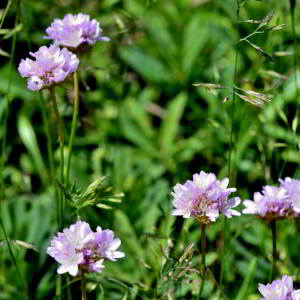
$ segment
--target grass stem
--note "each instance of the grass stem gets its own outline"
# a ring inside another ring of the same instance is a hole
[[[270,223],[272,234],[272,265],[271,270],[269,276],[269,282],[272,282],[275,272],[276,266],[277,253],[276,244],[276,221],[274,220]]]
[[[234,84],[232,100],[231,114],[231,118],[230,141],[229,147],[228,166],[228,177],[230,181],[232,179],[231,172],[233,145],[234,134],[235,110],[235,103],[236,97],[235,93],[237,85],[237,75],[238,53],[238,46],[239,36],[238,19],[240,7],[239,6],[239,0],[233,0],[237,2],[236,13],[236,32],[235,55],[234,78]],[[223,290],[223,282],[224,276],[225,262],[227,238],[226,239],[227,223],[226,219],[224,216],[223,233],[223,252],[221,269],[220,276],[220,288],[222,294]]]
[[[73,75],[73,103],[74,107],[73,108],[73,112],[72,125],[70,138],[69,143],[69,151],[67,163],[66,176],[66,186],[68,186],[69,182],[69,177],[70,169],[73,144],[76,132],[76,127],[78,115],[79,107],[79,96],[78,77],[78,73],[76,70]]]
[[[81,275],[81,284],[82,296],[82,300],[89,300],[87,299],[86,284],[86,280],[84,272],[82,272]]]
[[[196,299],[200,300],[203,291],[205,278],[206,269],[205,265],[206,247],[206,241],[205,228],[205,224],[203,223],[200,224],[201,234],[201,249],[202,253],[201,258],[201,275],[202,275],[200,288],[199,291],[198,298]]]
[[[64,182],[64,125],[59,113],[56,100],[55,92],[54,88],[50,88],[50,97],[53,104],[53,109],[57,124],[60,144],[60,181],[63,186]],[[60,228],[61,229],[63,228],[64,214],[64,196],[62,191],[60,191],[58,211],[59,220]]]

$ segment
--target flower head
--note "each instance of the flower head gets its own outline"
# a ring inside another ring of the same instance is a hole
[[[282,187],[270,186],[264,186],[262,193],[258,192],[254,193],[254,201],[248,200],[243,201],[244,206],[246,207],[242,212],[245,214],[256,214],[263,218],[270,220],[277,219],[281,219],[286,217],[291,214],[292,208],[291,201],[286,190]]]
[[[222,213],[229,218],[233,215],[240,215],[240,213],[232,209],[240,203],[240,199],[237,197],[228,200],[229,195],[237,190],[234,188],[227,188],[229,181],[227,178],[221,181],[217,180],[215,174],[202,172],[193,175],[193,180],[188,180],[183,184],[176,184],[171,194],[174,198],[172,203],[175,208],[172,212],[173,215],[181,215],[185,218],[193,217],[203,223],[215,222],[218,217]]]
[[[89,224],[78,220],[76,223],[60,232],[52,239],[50,247],[47,248],[47,253],[55,259],[61,265],[57,271],[60,274],[67,272],[72,276],[76,276],[79,269],[85,272],[101,272],[104,267],[104,260],[106,259],[114,261],[125,256],[124,252],[117,251],[121,243],[120,239],[114,237],[113,231],[109,230],[103,230],[99,227],[97,227],[97,232],[93,232],[90,228]]]
[[[57,45],[52,45],[49,47],[44,46],[40,47],[38,51],[33,53],[31,51],[29,55],[34,56],[35,60],[29,59],[30,58],[22,59],[18,69],[22,77],[29,77],[28,84],[28,88],[33,91],[40,90],[44,88],[48,88],[53,85],[64,81],[71,73],[75,72],[79,64],[79,61],[75,54],[71,53],[66,49],[60,49]]]
[[[55,19],[50,26],[46,30],[47,35],[46,38],[53,40],[55,44],[61,46],[73,49],[78,49],[81,47],[88,45],[92,45],[96,43],[96,41],[109,41],[109,38],[102,36],[102,30],[100,26],[99,22],[94,19],[91,21],[89,15],[79,13],[81,14],[76,15],[68,14],[62,19]]]
[[[260,283],[258,288],[260,293],[261,293],[264,298],[261,298],[261,300],[299,300],[300,298],[300,290],[293,290],[293,284],[292,277],[284,275],[281,279],[277,280],[275,280],[270,284],[265,285],[261,284]]]
[[[279,180],[281,184],[280,186],[286,190],[291,202],[292,207],[295,212],[297,215],[300,214],[300,180],[293,179],[289,177],[288,177],[284,179],[285,180],[279,179]]]

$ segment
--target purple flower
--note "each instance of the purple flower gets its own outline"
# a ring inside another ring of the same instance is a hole
[[[106,259],[114,261],[125,256],[124,252],[117,251],[121,243],[120,239],[114,237],[113,231],[109,230],[104,230],[102,231],[100,227],[97,227],[97,232],[93,232],[90,228],[89,223],[78,221],[68,228],[64,229],[62,233],[58,232],[56,236],[52,239],[50,247],[47,248],[47,253],[55,259],[61,265],[57,271],[60,274],[68,272],[71,276],[77,276],[79,269],[83,272],[101,272],[104,267],[104,260]]]
[[[96,43],[96,41],[109,41],[110,39],[102,36],[102,30],[100,26],[99,22],[94,19],[91,21],[89,15],[82,14],[81,13],[76,15],[68,14],[62,19],[55,19],[50,26],[46,30],[47,35],[46,38],[53,40],[55,44],[61,46],[74,49],[78,49],[79,47],[88,45],[92,45]]]
[[[18,69],[22,77],[29,77],[28,84],[28,88],[33,91],[40,90],[44,88],[48,88],[53,85],[64,81],[71,73],[75,72],[79,64],[79,61],[75,54],[71,53],[65,48],[61,50],[57,45],[52,45],[49,47],[44,46],[40,47],[38,51],[34,53],[30,52],[30,55],[36,59],[34,60],[28,58],[22,59]]]
[[[172,211],[172,215],[181,215],[185,218],[194,217],[200,222],[207,223],[215,222],[222,212],[226,217],[230,218],[234,215],[240,215],[240,213],[232,209],[240,203],[240,199],[237,197],[227,200],[230,194],[237,190],[234,188],[227,188],[229,182],[228,177],[221,181],[217,180],[215,174],[202,172],[193,175],[193,180],[188,180],[183,184],[176,184],[171,194],[173,197],[172,205],[176,208]]]
[[[98,225],[97,230],[95,234],[95,238],[91,243],[92,245],[96,250],[99,254],[99,256],[114,261],[125,256],[124,252],[117,251],[121,243],[120,239],[114,237],[114,232],[110,230],[103,230]]]
[[[275,219],[279,219],[284,218],[290,215],[292,211],[291,201],[287,193],[286,189],[281,187],[269,186],[264,186],[262,193],[258,192],[254,193],[254,201],[248,200],[243,201],[244,206],[246,207],[242,212],[245,214],[256,214],[263,218],[270,220]]]
[[[59,233],[51,242],[51,246],[47,248],[47,253],[55,259],[61,265],[58,269],[57,272],[60,274],[68,272],[71,276],[76,276],[78,272],[78,265],[84,262],[84,258],[83,253],[77,251],[73,246],[68,243],[68,241],[63,233]]]
[[[261,300],[299,300],[300,298],[300,290],[293,290],[293,284],[292,277],[284,275],[281,279],[273,281],[271,284],[264,285],[260,283],[258,288],[263,297]]]
[[[279,179],[279,180],[281,184],[279,185],[286,190],[291,202],[292,207],[296,214],[298,215],[300,212],[300,180],[293,179],[289,177],[288,177],[284,179],[285,180]]]

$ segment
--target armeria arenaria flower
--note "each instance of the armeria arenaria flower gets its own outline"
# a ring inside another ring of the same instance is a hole
[[[54,85],[64,81],[71,73],[75,72],[79,65],[79,61],[75,54],[72,53],[66,49],[60,49],[57,45],[52,45],[49,47],[44,46],[40,47],[38,51],[33,53],[31,51],[29,55],[34,56],[35,60],[29,59],[30,58],[22,59],[18,69],[22,77],[29,77],[28,84],[28,88],[34,91],[39,90],[50,87]]]
[[[280,179],[279,178],[280,184],[280,186],[286,190],[288,195],[291,202],[292,207],[296,215],[299,216],[300,214],[300,180],[293,179],[289,177],[286,177],[284,180]]]
[[[193,217],[203,223],[208,223],[215,222],[222,212],[226,217],[230,218],[234,215],[240,215],[240,213],[232,209],[240,203],[239,197],[228,199],[230,194],[237,190],[234,188],[227,188],[229,181],[227,177],[221,181],[217,180],[215,174],[202,172],[193,175],[193,180],[188,180],[183,184],[176,184],[171,194],[174,198],[172,203],[175,208],[172,212],[172,215],[181,215],[185,218]]]
[[[103,263],[105,259],[114,261],[125,256],[124,252],[117,251],[121,243],[120,239],[114,237],[113,231],[109,230],[103,230],[99,227],[97,227],[97,232],[93,232],[90,228],[89,223],[78,221],[68,228],[64,229],[62,233],[58,232],[51,242],[51,246],[47,248],[47,253],[55,259],[61,265],[57,271],[60,274],[68,272],[71,276],[77,276],[79,269],[83,272],[101,272],[104,267]]]
[[[270,284],[264,285],[259,283],[259,288],[258,286],[259,291],[263,297],[261,300],[299,300],[300,298],[300,290],[293,290],[293,284],[292,277],[285,275],[280,279],[279,280],[275,280]]]
[[[44,38],[52,39],[56,45],[69,48],[73,50],[78,50],[83,47],[94,44],[98,41],[109,41],[110,39],[106,37],[102,36],[102,30],[98,21],[94,20],[96,19],[91,20],[89,15],[79,13],[76,15],[68,14],[62,19],[55,19],[50,26],[45,30],[48,35]]]
[[[294,214],[291,201],[286,189],[282,187],[270,186],[266,185],[263,189],[262,193],[258,192],[254,192],[254,201],[248,200],[243,201],[244,206],[247,207],[241,211],[245,214],[255,214],[267,220],[282,219]]]

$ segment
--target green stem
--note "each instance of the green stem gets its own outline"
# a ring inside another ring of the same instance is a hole
[[[199,288],[198,300],[200,300],[203,291],[205,278],[206,269],[205,264],[206,246],[205,226],[205,225],[206,224],[202,223],[200,224],[201,234],[201,249],[202,253],[201,258],[201,276],[202,274],[200,289]]]
[[[231,179],[231,173],[232,153],[233,144],[234,132],[234,125],[235,105],[236,97],[235,92],[237,85],[237,75],[238,53],[238,49],[239,31],[238,24],[239,8],[240,10],[239,4],[239,0],[236,0],[237,5],[236,10],[236,32],[237,38],[236,36],[235,51],[235,59],[234,80],[234,86],[232,99],[231,120],[230,141],[229,147],[228,168],[228,178]],[[226,232],[227,226],[226,217],[224,217],[223,234],[223,256],[220,275],[220,289],[222,294],[224,274],[225,265],[226,245],[227,241],[226,236]]]
[[[66,175],[66,186],[68,186],[69,182],[69,176],[71,161],[73,145],[73,142],[75,137],[77,120],[79,108],[79,96],[78,79],[78,75],[76,70],[73,75],[74,88],[73,93],[73,104],[74,102],[73,114],[72,125],[70,138],[69,143],[69,152],[67,164]]]
[[[88,300],[87,296],[86,287],[86,280],[84,272],[82,272],[81,275],[81,284],[82,296],[82,300]]]
[[[269,281],[270,283],[273,279],[275,271],[276,265],[277,254],[276,245],[276,221],[274,220],[270,223],[272,234],[272,265],[271,270],[269,276]]]
[[[26,298],[29,299],[27,286],[25,281],[21,273],[14,255],[13,253],[11,244],[6,231],[4,224],[2,220],[2,217],[0,217],[0,223],[2,231],[4,235],[5,240],[7,244],[10,255],[13,263],[15,267],[19,278],[23,287],[23,290]]]
[[[3,135],[1,151],[0,164],[0,215],[1,213],[2,201],[4,201],[4,177],[3,177],[6,158],[6,154],[5,152],[6,148],[7,134],[8,120],[9,112],[10,98],[10,94],[12,79],[13,60],[15,55],[16,43],[17,37],[17,33],[15,33],[12,40],[12,49],[9,62],[8,82],[6,96],[6,101],[3,113]],[[17,5],[17,10],[14,27],[15,25],[15,28],[18,24],[19,18],[19,4],[20,2],[18,0]],[[0,26],[0,29],[5,16],[3,15]],[[12,3],[8,2],[7,7]]]
[[[57,105],[55,93],[54,88],[50,88],[50,97],[53,104],[53,109],[55,116],[57,124],[59,137],[60,145],[60,180],[62,185],[64,185],[64,126],[63,121],[60,116]],[[59,220],[60,228],[61,229],[63,228],[64,214],[64,196],[62,191],[60,191],[60,193],[58,211]]]
[[[47,150],[49,163],[50,169],[50,176],[52,183],[54,180],[54,167],[53,152],[51,139],[50,130],[50,124],[48,119],[45,101],[43,97],[43,96],[42,92],[39,93],[40,97],[40,106],[42,114],[43,119],[44,129],[47,141]]]
[[[61,299],[61,291],[62,279],[60,274],[57,274],[56,277],[56,299],[59,300]]]

